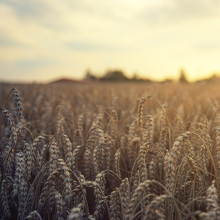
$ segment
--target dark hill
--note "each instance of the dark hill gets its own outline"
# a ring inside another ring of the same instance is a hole
[[[59,79],[51,82],[48,84],[52,84],[65,83],[85,83],[82,81],[76,80],[64,78],[61,79]]]

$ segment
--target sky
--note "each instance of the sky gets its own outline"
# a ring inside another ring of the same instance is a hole
[[[87,70],[99,76],[103,75],[107,70],[123,70],[128,77],[132,77],[135,72],[141,77],[157,80],[163,80],[167,78],[179,79],[180,69],[184,69],[190,81],[208,77],[214,73],[220,73],[220,0],[109,0],[9,0],[0,0],[0,81],[45,82],[64,77],[78,79],[84,78]]]

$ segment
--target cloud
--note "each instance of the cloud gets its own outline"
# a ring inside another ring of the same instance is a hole
[[[24,44],[19,42],[16,40],[11,39],[10,37],[6,37],[0,36],[0,47],[18,47],[23,46],[21,47],[25,46]]]
[[[39,58],[40,59],[23,60],[19,60],[14,63],[14,66],[22,69],[37,68],[39,68],[47,66],[52,66],[56,65],[61,62],[58,62],[54,60]]]
[[[21,18],[34,17],[38,17],[46,15],[50,10],[50,6],[49,8],[47,4],[45,4],[46,2],[39,0],[32,0],[28,1],[24,0],[0,0],[0,4],[9,6],[9,7],[13,9],[17,15]]]
[[[68,22],[63,22],[63,18],[65,14],[65,12],[59,9],[57,6],[61,4],[55,0],[53,4],[48,0],[32,0],[28,1],[24,0],[0,0],[0,8],[3,8],[4,11],[3,11],[6,16],[10,13],[17,23],[21,23],[23,27],[27,25],[26,30],[31,22],[35,26],[37,25],[42,27],[43,28],[49,29],[58,32],[65,31],[71,28],[73,28],[73,25],[68,24]],[[1,19],[0,24],[1,26],[1,22],[5,22]]]
[[[220,48],[220,42],[214,41],[201,41],[203,42],[198,42],[194,44],[194,48],[200,51],[214,51],[219,52]]]
[[[87,50],[87,52],[92,51],[107,51],[118,50],[119,48],[120,47],[111,46],[107,44],[103,44],[92,42],[91,43],[87,42],[80,42],[72,41],[70,42],[69,42],[65,44],[67,47],[76,51],[82,51],[86,52]]]
[[[200,20],[207,19],[205,18],[219,17],[220,13],[220,1],[216,0],[166,0],[160,5],[148,7],[145,7],[138,15],[138,17],[142,18],[143,20],[149,24],[154,24],[152,25],[161,24],[172,23],[176,23],[186,20],[184,21]]]

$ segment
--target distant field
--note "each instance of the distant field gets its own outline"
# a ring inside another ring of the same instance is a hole
[[[150,219],[220,219],[219,195],[220,187],[220,83],[199,83],[195,84],[163,83],[79,83],[73,83],[59,83],[47,85],[29,84],[25,85],[17,84],[0,84],[1,131],[0,144],[1,155],[0,160],[1,200],[0,213],[1,219],[41,219],[45,220],[80,219]]]

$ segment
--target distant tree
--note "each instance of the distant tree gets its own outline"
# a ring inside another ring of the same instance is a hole
[[[138,74],[139,73],[134,73],[134,75],[132,79],[130,80],[135,81],[140,81],[141,79]]]
[[[179,82],[182,83],[188,83],[188,81],[186,77],[186,75],[183,69],[180,70],[180,75]]]
[[[85,79],[91,79],[93,80],[98,79],[89,71],[91,70],[87,70]]]
[[[116,70],[114,71],[108,71],[101,79],[101,80],[105,80],[120,81],[127,81],[128,79],[124,74],[122,71]]]
[[[168,78],[163,81],[160,83],[173,83],[173,80]]]

